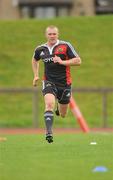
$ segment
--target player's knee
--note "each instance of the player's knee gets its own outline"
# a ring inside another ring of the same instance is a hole
[[[51,103],[47,103],[46,106],[46,110],[53,110],[54,107],[52,106],[54,106],[53,103],[49,102]]]
[[[61,117],[64,118],[66,117],[66,113],[60,113]]]

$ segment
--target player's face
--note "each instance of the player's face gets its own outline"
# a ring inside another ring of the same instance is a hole
[[[48,28],[46,31],[46,37],[49,44],[49,45],[53,45],[57,42],[58,36],[58,29],[56,28]]]

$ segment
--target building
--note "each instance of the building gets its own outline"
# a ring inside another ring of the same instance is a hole
[[[0,19],[12,19],[31,18],[51,18],[59,16],[61,17],[64,16],[75,16],[79,15],[84,16],[91,16],[97,14],[113,13],[113,0],[0,0]]]

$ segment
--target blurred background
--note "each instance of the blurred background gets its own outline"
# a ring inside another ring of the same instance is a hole
[[[109,14],[113,14],[113,0],[69,0],[25,0],[1,0],[0,3],[0,19],[14,19],[33,18],[47,18],[45,19],[52,18],[66,16],[89,16],[96,15]]]
[[[113,72],[112,74],[113,66],[113,0],[45,0],[0,0],[0,128],[14,128],[18,127],[25,128],[44,128],[43,115],[44,107],[43,98],[41,92],[41,79],[37,88],[32,88],[32,83],[33,75],[31,65],[31,60],[35,47],[41,43],[45,42],[44,31],[48,25],[53,24],[57,26],[60,30],[60,38],[67,41],[71,42],[82,59],[82,65],[79,67],[72,67],[73,91],[73,95],[84,117],[90,128],[113,128]],[[64,120],[55,116],[55,127],[74,128],[79,128],[76,118],[73,115],[69,109],[68,115]],[[40,61],[40,80],[43,73],[43,65]]]

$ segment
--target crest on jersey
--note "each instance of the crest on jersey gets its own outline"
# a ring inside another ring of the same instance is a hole
[[[59,47],[61,48],[58,48],[58,52],[63,52],[63,48]]]
[[[55,49],[55,53],[64,54],[66,53],[67,47],[66,45],[61,45],[57,46],[57,48]]]

